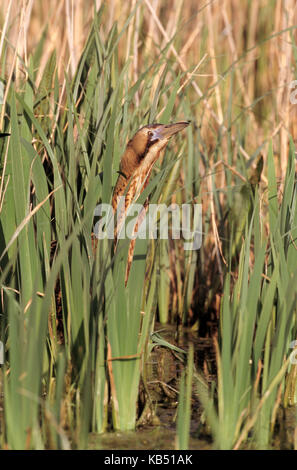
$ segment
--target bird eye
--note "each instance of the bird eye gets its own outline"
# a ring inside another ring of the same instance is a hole
[[[151,131],[149,131],[148,134],[149,137],[152,137],[153,136],[153,132]]]

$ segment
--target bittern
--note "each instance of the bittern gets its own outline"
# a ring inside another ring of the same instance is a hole
[[[189,125],[189,122],[178,122],[171,124],[153,124],[145,126],[138,130],[134,136],[128,143],[125,151],[121,158],[119,175],[113,192],[112,203],[113,211],[116,212],[118,208],[120,213],[117,218],[117,226],[115,230],[115,247],[117,242],[117,236],[121,228],[122,223],[132,202],[136,200],[148,184],[153,166],[166,146],[171,137]],[[132,261],[135,244],[135,237],[130,243],[127,262],[125,283],[127,284],[130,269]],[[143,218],[148,204],[147,200],[142,211],[139,216],[134,228],[135,235]],[[118,207],[119,201],[121,197],[125,197],[123,207]]]

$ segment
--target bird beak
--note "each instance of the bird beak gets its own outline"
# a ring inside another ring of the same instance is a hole
[[[189,122],[179,122],[177,123],[169,124],[165,125],[161,125],[156,129],[154,131],[154,137],[160,139],[160,140],[164,139],[168,139],[189,125]]]

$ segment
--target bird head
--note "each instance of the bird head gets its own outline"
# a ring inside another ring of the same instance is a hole
[[[172,124],[151,124],[140,128],[128,143],[126,151],[121,160],[121,166],[120,170],[129,178],[135,171],[141,167],[141,171],[145,171],[151,167],[160,155],[161,150],[163,150],[171,137],[189,125],[190,123],[185,121]]]
[[[117,198],[123,195],[129,182],[130,187],[126,197],[126,201],[131,201],[139,189],[143,190],[145,186],[148,182],[151,171],[154,164],[159,157],[161,152],[165,147],[171,137],[189,125],[189,122],[185,121],[171,124],[151,124],[140,128],[128,143],[125,151],[121,158],[119,176],[113,194],[113,207],[116,211],[117,203]]]
[[[138,130],[134,137],[129,141],[128,146],[132,147],[140,162],[144,157],[145,157],[151,147],[155,146],[158,151],[165,147],[170,138],[184,128],[189,125],[189,122],[180,122],[172,124],[160,124],[158,123],[145,126]]]

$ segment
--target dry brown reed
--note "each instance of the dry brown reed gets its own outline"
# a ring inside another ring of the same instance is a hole
[[[223,72],[235,64],[235,82],[233,102],[234,114],[244,108],[248,117],[246,121],[248,139],[243,150],[247,158],[264,140],[273,136],[275,152],[279,158],[279,176],[283,177],[286,166],[289,130],[296,139],[296,106],[291,104],[289,98],[289,83],[294,79],[293,48],[292,40],[296,37],[294,29],[287,30],[296,24],[296,2],[292,0],[269,2],[262,0],[255,2],[231,0],[205,2],[193,0],[176,0],[172,3],[165,0],[145,0],[141,2],[117,0],[102,1],[96,0],[96,8],[105,5],[101,30],[102,37],[106,37],[112,25],[117,21],[119,30],[123,27],[131,11],[138,5],[135,15],[119,44],[119,59],[122,65],[131,57],[131,79],[136,82],[147,60],[158,60],[159,50],[175,37],[168,51],[168,60],[172,61],[174,67],[188,73],[195,68],[205,53],[209,55],[192,79],[193,96],[204,97],[197,108],[197,122],[204,111],[201,123],[201,135],[208,137],[206,141],[210,142],[214,139],[209,130],[209,119],[216,131],[221,124],[226,125],[226,110],[230,81],[230,74],[223,77]],[[46,39],[41,62],[37,75],[37,83],[53,50],[57,50],[57,65],[61,82],[63,82],[65,70],[73,76],[86,40],[94,14],[94,0],[11,0],[0,4],[0,25],[1,31],[0,54],[5,42],[9,44],[7,61],[0,75],[9,81],[23,79],[28,63],[28,56],[37,46],[46,27]],[[288,31],[278,35],[283,29]],[[254,102],[263,96],[259,103]],[[265,42],[272,35],[276,36]]]
[[[214,207],[212,183],[209,168],[213,167],[216,174],[215,184],[217,189],[224,188],[228,185],[223,167],[215,166],[214,149],[220,134],[221,161],[232,169],[232,163],[228,158],[228,136],[227,129],[231,128],[232,150],[235,159],[239,150],[247,161],[259,147],[266,161],[268,149],[267,143],[272,139],[278,178],[284,180],[288,156],[289,132],[297,140],[297,106],[290,101],[290,84],[295,76],[294,52],[296,33],[297,8],[294,0],[259,1],[217,0],[208,1],[186,0],[128,0],[95,1],[97,10],[104,4],[101,26],[102,39],[106,39],[112,26],[117,22],[119,32],[124,27],[128,17],[135,9],[135,13],[118,45],[118,55],[120,68],[130,59],[129,77],[132,83],[137,81],[147,64],[157,62],[162,49],[168,44],[167,59],[173,69],[184,74],[178,96],[182,96],[183,86],[188,85],[194,103],[193,110],[194,117],[207,150],[208,165],[202,171],[202,199],[204,211],[210,211],[211,217],[212,234],[210,242],[214,250],[217,268],[221,278],[223,258]],[[7,81],[6,94],[12,81],[17,84],[25,75],[30,53],[35,50],[44,32],[46,37],[36,81],[37,87],[51,53],[56,49],[58,74],[62,91],[65,86],[65,73],[73,76],[86,41],[94,15],[94,0],[10,0],[0,4],[0,53],[8,44],[5,69],[1,71],[1,77]],[[152,98],[165,64],[155,78],[151,91]],[[139,106],[139,89],[135,97],[134,105]],[[224,205],[224,195],[222,191],[219,195],[220,204]],[[261,179],[266,187],[267,181],[264,171]],[[0,125],[1,131],[4,109],[2,105]],[[165,85],[170,81],[170,74],[166,74]],[[244,143],[238,139],[238,133],[244,136]],[[64,98],[60,93],[60,105]],[[231,109],[229,105],[232,88]]]

